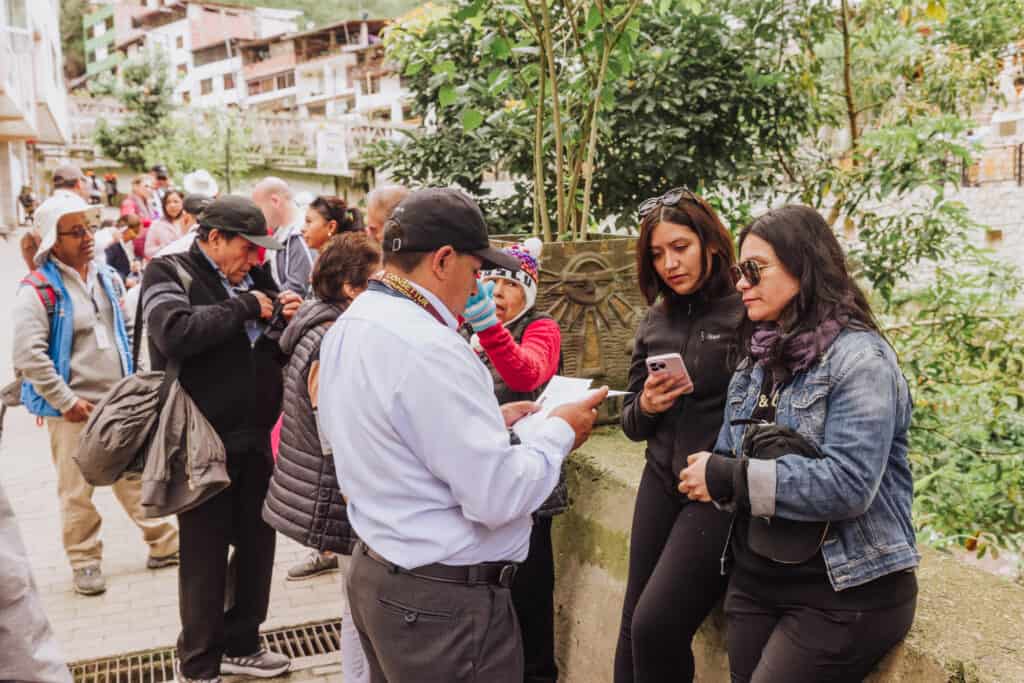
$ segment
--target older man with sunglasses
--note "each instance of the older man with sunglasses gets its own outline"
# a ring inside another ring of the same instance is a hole
[[[94,237],[100,209],[71,194],[63,193],[44,202],[35,213],[43,238],[35,258],[36,268],[21,283],[14,311],[13,366],[23,382],[21,396],[28,411],[46,420],[57,477],[64,547],[73,571],[74,591],[84,595],[98,595],[107,589],[101,570],[102,544],[99,535],[102,520],[91,499],[93,490],[73,460],[84,425],[94,407],[118,380],[133,372],[130,344],[131,326],[126,323],[121,301],[126,290],[115,270],[94,261]],[[147,566],[152,569],[178,564],[178,536],[176,528],[164,519],[146,519],[141,503],[141,481],[121,479],[113,487],[114,494],[140,530],[151,551]]]

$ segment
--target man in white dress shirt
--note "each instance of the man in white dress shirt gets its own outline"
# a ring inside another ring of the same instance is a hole
[[[385,270],[329,330],[321,348],[320,417],[322,431],[334,454],[339,483],[347,499],[349,520],[363,542],[354,554],[348,585],[352,614],[369,661],[373,683],[522,682],[522,646],[509,589],[517,564],[526,558],[533,514],[556,486],[563,459],[589,436],[604,389],[582,403],[557,408],[534,437],[521,445],[511,446],[508,428],[534,409],[532,404],[497,405],[490,374],[457,331],[457,318],[474,292],[481,267],[519,268],[518,261],[489,246],[484,218],[473,201],[457,190],[427,189],[412,193],[396,207],[387,223],[383,245]]]

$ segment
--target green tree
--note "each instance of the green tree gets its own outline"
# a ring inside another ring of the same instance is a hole
[[[166,165],[172,177],[179,178],[198,169],[206,169],[228,188],[229,172],[232,178],[245,174],[250,169],[251,127],[247,118],[241,112],[207,109],[189,109],[175,112],[165,134],[150,140],[144,145],[143,154],[147,167],[159,163]]]
[[[63,72],[66,79],[74,79],[84,74],[86,67],[84,45],[85,39],[83,25],[83,16],[90,8],[89,0],[61,0],[60,9],[60,31],[64,61]]]
[[[170,76],[165,55],[157,50],[122,64],[120,82],[97,83],[94,87],[95,94],[114,94],[128,112],[128,116],[118,126],[111,126],[102,119],[95,134],[95,141],[104,156],[118,161],[136,170],[145,170],[147,161],[145,149],[148,144],[163,138],[170,133],[169,117],[172,110],[173,83]]]
[[[400,64],[413,95],[412,109],[431,124],[399,145],[385,143],[374,150],[369,160],[405,181],[457,182],[478,197],[484,174],[497,168],[533,182],[521,184],[505,218],[532,224],[535,231],[548,237],[551,222],[557,235],[580,238],[597,222],[612,218],[628,226],[638,200],[681,182],[715,193],[725,181],[743,192],[731,197],[735,205],[774,180],[770,172],[819,123],[805,76],[785,49],[782,26],[798,21],[805,4],[745,1],[703,15],[682,3],[593,5],[587,13],[579,3],[554,4],[546,10],[543,2],[494,3],[463,0],[432,21],[400,27],[389,35],[389,54]],[[555,60],[547,60],[547,44],[551,43]]]

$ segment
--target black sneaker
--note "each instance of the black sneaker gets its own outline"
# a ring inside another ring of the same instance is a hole
[[[225,655],[222,659],[220,669],[221,674],[232,674],[250,676],[256,678],[273,678],[281,675],[289,670],[291,663],[289,658],[281,654],[270,651],[264,648],[251,655],[234,657]]]
[[[209,679],[195,679],[186,677],[181,673],[180,666],[180,661],[175,660],[174,667],[174,683],[222,683],[222,679],[220,676]]]
[[[298,581],[307,579],[327,573],[339,570],[339,561],[337,555],[322,553],[314,550],[305,561],[290,568],[287,573],[287,580],[292,581]]]

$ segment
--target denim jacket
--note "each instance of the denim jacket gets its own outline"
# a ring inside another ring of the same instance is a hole
[[[877,333],[844,329],[813,367],[795,375],[779,394],[776,422],[816,442],[826,457],[812,460],[795,454],[772,460],[751,460],[748,467],[748,486],[752,515],[806,521],[832,521],[822,550],[830,581],[836,592],[863,584],[888,574],[917,566],[919,560],[911,518],[913,483],[907,454],[912,405],[908,384],[900,371],[894,351]],[[746,429],[745,425],[730,426],[732,420],[751,417],[763,382],[764,369],[746,360],[730,381],[723,425],[714,451],[735,456]]]

